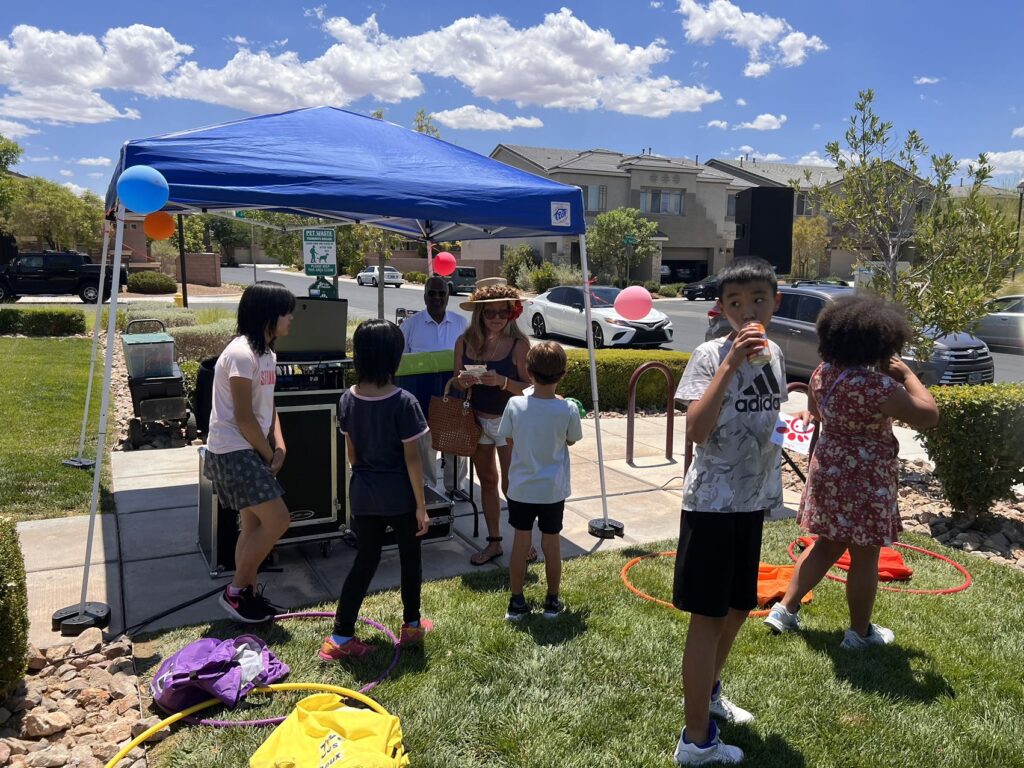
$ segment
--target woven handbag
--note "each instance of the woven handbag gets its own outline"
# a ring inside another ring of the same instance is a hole
[[[453,378],[446,383],[443,396],[432,396],[430,402],[428,416],[432,447],[439,452],[471,458],[475,454],[482,431],[470,402],[471,390],[467,391],[464,399],[450,395],[450,390],[455,379]]]

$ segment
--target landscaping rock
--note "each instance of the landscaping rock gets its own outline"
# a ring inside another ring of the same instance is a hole
[[[42,653],[33,645],[29,645],[27,653],[27,668],[31,671],[38,671],[44,668],[47,664],[47,657]]]
[[[0,741],[0,765],[6,765],[10,759],[11,753],[11,749],[9,745],[2,741]]]
[[[68,749],[60,745],[54,745],[30,755],[27,764],[31,768],[62,768],[67,765],[70,757]]]
[[[22,737],[28,739],[51,735],[65,730],[71,726],[71,719],[66,713],[59,711],[50,712],[36,709],[25,716],[22,722]]]
[[[87,656],[98,651],[103,645],[102,631],[95,627],[91,627],[76,638],[72,644],[73,653],[79,656]]]
[[[135,723],[132,729],[132,737],[136,738],[148,729],[157,725],[163,719],[157,716],[150,716]],[[170,735],[170,728],[164,728],[150,736],[149,742],[156,742],[161,741]]]
[[[2,726],[8,722],[12,715],[10,711],[4,707],[0,707],[0,726]],[[2,764],[1,760],[0,764]]]

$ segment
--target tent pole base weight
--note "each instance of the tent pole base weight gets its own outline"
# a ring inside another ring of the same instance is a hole
[[[83,606],[78,603],[59,610],[53,614],[51,625],[52,631],[60,631],[62,637],[77,637],[87,629],[95,627],[101,629],[105,629],[110,625],[111,617],[111,609],[108,604],[96,602],[86,602]]]
[[[588,525],[588,531],[590,535],[600,539],[611,539],[624,536],[624,527],[623,523],[612,519],[597,518],[591,520]]]
[[[77,457],[74,458],[63,460],[62,465],[69,467],[83,469],[91,469],[96,465],[94,460]]]

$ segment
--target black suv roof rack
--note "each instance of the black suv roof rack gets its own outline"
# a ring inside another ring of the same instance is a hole
[[[788,284],[790,286],[813,285],[818,285],[838,287],[851,287],[847,281],[835,281],[811,279],[800,279]]]

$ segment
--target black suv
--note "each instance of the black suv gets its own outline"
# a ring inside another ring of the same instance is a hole
[[[808,378],[820,362],[816,318],[827,302],[851,293],[855,290],[850,287],[820,283],[780,285],[781,302],[767,330],[768,336],[780,346],[785,356],[788,377]],[[904,360],[927,385],[975,384],[990,383],[994,380],[994,363],[989,350],[984,342],[967,332],[935,337],[934,352],[928,361],[917,361],[905,353]]]
[[[684,298],[688,300],[704,299],[714,300],[718,298],[718,281],[716,276],[711,275],[693,283],[684,286],[680,294]]]

